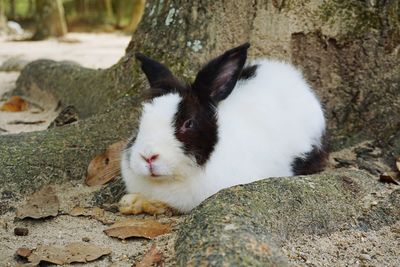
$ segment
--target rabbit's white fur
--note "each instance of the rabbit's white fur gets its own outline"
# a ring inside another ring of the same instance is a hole
[[[133,146],[123,154],[122,165],[122,173],[128,193],[139,193],[148,198],[159,200],[183,212],[187,212],[221,189],[270,177],[293,175],[291,164],[294,159],[312,150],[313,146],[320,146],[320,139],[325,129],[325,121],[321,105],[299,71],[289,64],[268,60],[259,60],[251,63],[258,65],[256,76],[246,80],[239,80],[231,94],[217,106],[218,141],[209,159],[202,168],[197,166],[194,160],[184,154],[181,143],[175,138],[173,120],[181,98],[176,92],[155,98],[151,103],[145,103],[137,137]],[[150,178],[146,164],[140,157],[139,152],[144,156],[160,154],[154,164],[155,171],[166,176]]]

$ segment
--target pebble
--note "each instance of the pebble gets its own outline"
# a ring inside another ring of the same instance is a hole
[[[371,260],[371,256],[367,254],[361,254],[359,257],[360,260]]]
[[[90,242],[90,238],[88,237],[84,237],[83,236],[82,241],[86,242]]]
[[[6,221],[2,220],[0,220],[0,228],[5,229],[3,230],[8,230],[8,223]]]
[[[15,228],[14,229],[14,234],[18,236],[27,236],[29,232],[29,230],[27,228],[17,227]]]

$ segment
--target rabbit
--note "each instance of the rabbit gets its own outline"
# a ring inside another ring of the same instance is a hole
[[[150,99],[144,103],[137,135],[128,144],[122,155],[121,171],[128,193],[120,200],[120,210],[124,213],[162,213],[171,208],[181,213],[188,213],[204,200],[222,189],[271,177],[288,176],[314,173],[323,169],[328,154],[325,142],[326,123],[322,105],[299,71],[289,64],[273,60],[259,59],[245,65],[249,43],[245,43],[224,53],[207,63],[198,73],[192,84],[186,84],[175,77],[166,66],[139,53],[135,54],[150,85]]]

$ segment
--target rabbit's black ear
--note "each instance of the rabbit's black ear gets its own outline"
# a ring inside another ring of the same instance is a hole
[[[225,99],[232,91],[236,84],[247,58],[247,50],[250,46],[249,42],[227,51],[223,54],[207,63],[199,72],[193,84],[193,90],[200,96],[206,95],[216,102],[216,103]]]
[[[155,89],[160,89],[168,91],[178,89],[176,88],[182,86],[181,82],[176,78],[166,66],[140,53],[136,53],[135,56],[141,63],[141,69],[145,74],[148,80],[151,87]]]

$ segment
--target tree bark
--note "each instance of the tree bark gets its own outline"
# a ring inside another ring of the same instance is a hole
[[[65,18],[63,5],[61,0],[36,0],[36,31],[32,38],[34,40],[42,40],[51,37],[61,37],[67,33],[67,27]]]

